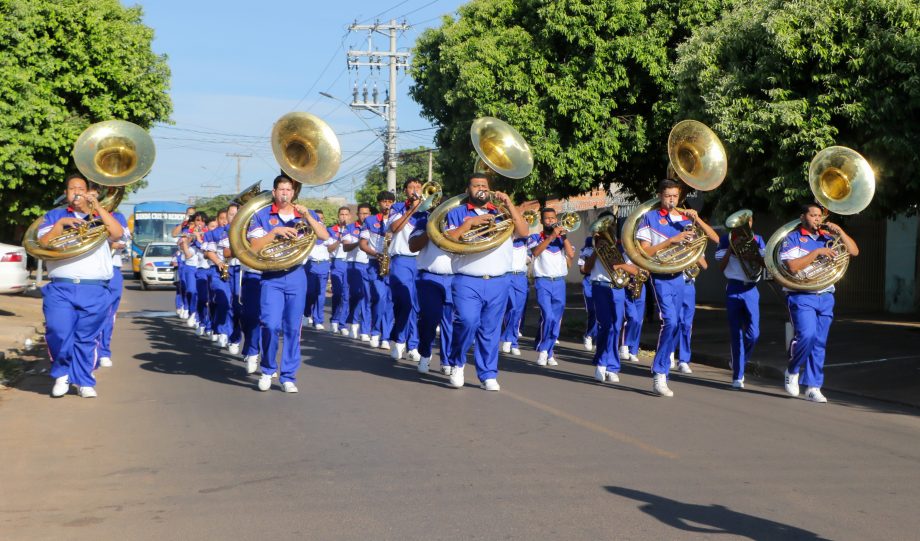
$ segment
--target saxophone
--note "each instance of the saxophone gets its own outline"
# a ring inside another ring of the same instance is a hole
[[[390,260],[389,248],[392,238],[391,232],[384,235],[384,242],[381,254],[380,252],[378,275],[383,278],[389,274]]]

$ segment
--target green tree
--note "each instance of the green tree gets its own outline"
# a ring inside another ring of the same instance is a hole
[[[669,66],[676,54],[675,47],[695,26],[712,21],[725,2],[714,0],[474,0],[460,8],[458,18],[445,17],[442,27],[424,32],[416,43],[412,72],[415,82],[410,92],[426,117],[438,124],[439,163],[452,190],[459,188],[475,160],[468,132],[471,121],[483,115],[499,117],[514,126],[530,144],[535,158],[535,173],[521,182],[511,184],[515,191],[530,197],[580,193],[597,185],[617,181],[637,193],[643,193],[665,170],[664,138],[676,114]]]
[[[71,147],[80,133],[91,123],[116,118],[130,121],[147,128],[155,122],[168,120],[172,105],[168,96],[169,72],[165,56],[154,54],[151,48],[153,30],[143,25],[141,7],[124,8],[117,0],[0,0],[0,205],[4,210],[0,223],[0,239],[18,239],[25,226],[51,207],[53,201],[62,191],[62,179],[69,167]]]
[[[673,70],[678,87],[682,88],[680,108],[686,115],[709,119],[729,151],[729,180],[718,190],[719,204],[728,212],[742,205],[788,214],[797,203],[811,199],[807,178],[807,164],[820,149],[835,144],[849,146],[864,155],[874,167],[878,181],[876,196],[868,212],[878,214],[916,212],[920,194],[920,125],[916,121],[920,116],[920,5],[914,0],[754,0],[738,4],[718,21],[699,30],[679,50],[679,60]]]
[[[419,178],[423,183],[427,181],[428,175],[429,152],[434,152],[436,156],[438,151],[424,147],[418,147],[401,152],[398,159],[397,172],[397,197],[401,189],[402,183],[406,178],[413,177]],[[365,179],[365,183],[355,193],[355,198],[358,203],[368,203],[375,207],[377,194],[386,189],[386,171],[383,165],[377,165],[368,170]],[[435,160],[432,176],[433,180],[440,182],[442,177],[438,163]]]

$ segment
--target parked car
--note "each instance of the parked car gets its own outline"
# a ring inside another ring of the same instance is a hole
[[[20,293],[27,289],[30,285],[29,276],[27,269],[27,256],[24,248],[13,245],[0,243],[0,293],[6,294],[13,293]]]
[[[174,243],[165,243],[151,242],[145,248],[140,265],[140,278],[142,289],[147,290],[150,286],[163,285],[173,286],[176,278],[176,254],[177,248]]]

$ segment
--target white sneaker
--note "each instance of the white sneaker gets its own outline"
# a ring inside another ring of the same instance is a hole
[[[784,386],[786,391],[789,395],[794,397],[798,397],[800,393],[798,379],[799,381],[799,374],[792,374],[787,371],[784,371],[785,380],[784,381]]]
[[[378,348],[380,345],[380,339],[378,335],[374,335],[369,338],[369,344],[371,348]],[[364,342],[363,337],[367,335],[362,335],[362,342],[363,340]]]
[[[298,393],[299,391],[294,382],[289,381],[282,383],[282,388],[283,392],[288,393]]]
[[[488,391],[500,391],[500,386],[495,378],[491,378],[486,380],[481,384],[481,388]]]
[[[218,342],[219,338],[219,334],[208,331],[207,334],[211,342]]]
[[[465,380],[464,373],[464,367],[453,367],[450,374],[450,385],[455,388],[463,388]]]
[[[653,374],[653,391],[659,395],[665,397],[673,397],[674,393],[669,389],[667,382],[666,374]]]
[[[51,397],[61,397],[67,394],[70,388],[69,376],[67,375],[56,378],[51,393]]]
[[[326,329],[325,328],[323,324],[319,323],[314,326],[314,329],[318,331],[322,331]]]
[[[343,327],[339,331],[341,335],[347,337],[351,337],[351,334],[348,328]]]
[[[183,310],[181,308],[177,308],[176,311],[177,317],[181,318]]]
[[[224,348],[228,346],[229,340],[227,335],[225,334],[219,334],[218,337],[217,341],[220,348]]]
[[[688,362],[680,362],[678,365],[678,369],[680,373],[687,374],[692,374],[692,371]]]
[[[436,335],[440,335],[441,331],[440,325],[439,324],[436,328]]]
[[[240,352],[241,347],[239,343],[232,343],[228,345],[228,350],[230,354],[234,355],[238,355]]]
[[[522,338],[523,336],[522,332],[518,331],[518,338]]]
[[[271,387],[272,379],[272,375],[263,373],[260,377],[258,383],[258,389],[261,391],[268,391]]]
[[[544,351],[540,351],[539,353],[538,351],[538,357],[535,363],[539,366],[546,366],[547,364],[548,357],[548,353]]]
[[[670,358],[670,369],[674,369],[676,365],[676,362],[673,351],[672,353],[671,351]]]
[[[805,396],[808,401],[819,403],[826,403],[827,401],[826,397],[822,394],[820,388],[816,387],[807,387]]]
[[[390,350],[390,346],[389,341],[385,340],[384,340],[380,342],[380,347],[381,349]]]
[[[621,361],[625,361],[630,359],[630,355],[628,346],[623,345],[619,347],[619,358]]]
[[[606,381],[606,366],[595,366],[595,373],[594,377],[597,381],[602,382]]]
[[[588,351],[592,351],[594,346],[592,337],[588,336],[585,336],[583,342],[584,348]]]
[[[639,361],[638,357],[635,355],[630,354],[628,360],[633,363],[638,363]]]
[[[331,332],[334,333],[339,333],[339,325],[337,322],[333,322],[331,325]]]
[[[312,327],[314,324],[313,318],[308,316],[304,316],[304,324],[309,327]]]
[[[606,381],[609,383],[618,383],[620,380],[618,374],[615,372],[608,371],[606,374]]]
[[[429,371],[430,357],[421,357],[418,365],[417,369],[419,373],[428,373]]]
[[[252,374],[256,372],[259,365],[259,355],[250,355],[245,357],[246,366],[247,374]]]
[[[501,345],[501,351],[504,353],[510,353],[511,349],[511,342],[502,342]]]
[[[205,334],[205,330],[203,326],[198,326],[196,329],[195,334],[200,337],[204,335]]]
[[[441,365],[441,371],[443,375],[450,375],[451,373],[451,366],[449,365]]]
[[[196,314],[191,314],[186,320],[186,325],[190,328],[195,328],[198,326]]]
[[[511,348],[511,354],[515,356],[519,356],[521,355],[521,351],[519,348],[513,347],[515,348]]]
[[[556,361],[554,357],[549,357],[547,360],[547,365],[550,366],[558,366],[558,362]]]
[[[421,358],[421,356],[419,352],[415,349],[408,351],[407,356],[408,360],[412,361],[413,362],[420,362]]]
[[[360,337],[360,341],[363,342],[369,342],[371,341],[371,337],[367,334],[361,334]],[[371,347],[375,347],[377,346],[373,346]]]
[[[350,332],[350,336],[355,339],[359,339],[359,324],[355,323],[350,325],[349,326]]]
[[[99,366],[109,368],[107,367],[112,367],[113,365],[111,358],[107,357],[102,357],[100,358],[99,359]]]
[[[391,350],[391,355],[390,353],[391,358],[395,361],[399,361],[403,357],[406,346],[404,343],[394,343],[394,346]]]
[[[744,379],[743,377],[740,379],[734,380],[731,386],[735,389],[744,389]]]
[[[82,398],[97,398],[97,393],[93,387],[89,386],[79,386],[78,389],[78,395]]]

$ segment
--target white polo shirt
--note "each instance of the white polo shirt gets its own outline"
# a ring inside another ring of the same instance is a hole
[[[537,256],[533,258],[534,277],[538,278],[559,278],[568,275],[568,266],[564,246],[564,242],[560,236],[551,241],[543,251]],[[546,238],[545,233],[541,232],[530,236],[528,240],[528,248],[533,252]]]

